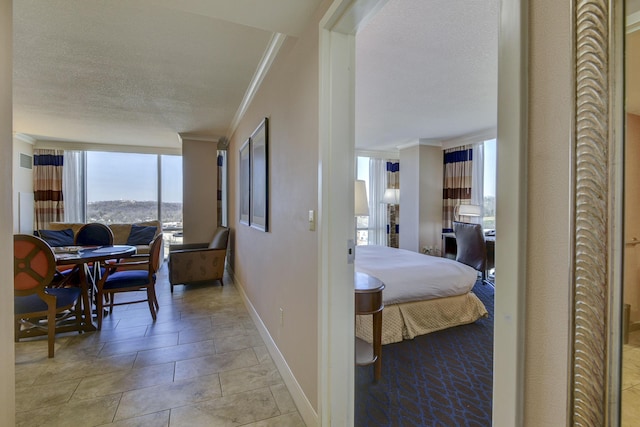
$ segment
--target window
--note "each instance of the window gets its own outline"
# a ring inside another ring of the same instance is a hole
[[[160,218],[165,238],[165,244],[174,243],[180,244],[184,241],[182,240],[183,222],[183,196],[182,191],[183,187],[182,160],[182,156],[175,156],[163,155],[159,157],[161,161],[160,168],[161,189]]]
[[[356,219],[356,245],[367,245],[369,240],[369,216],[358,216]],[[366,185],[368,198],[369,202],[371,200],[369,180],[369,157],[363,157],[357,156],[356,179],[359,180],[364,180]]]
[[[496,196],[496,170],[497,166],[496,157],[496,139],[484,141],[484,164],[483,207],[483,230],[495,230],[495,218]]]
[[[117,223],[133,223],[158,219],[158,164],[157,155],[124,153],[100,152],[86,152],[86,192],[87,196],[86,217],[86,222]]]
[[[135,223],[159,219],[162,223],[165,248],[172,243],[182,243],[183,220],[182,167],[182,156],[90,151],[84,153],[84,168],[81,164],[73,166],[77,177],[87,177],[79,186],[85,189],[86,199],[85,206],[66,206],[66,210],[86,213],[80,222],[121,223]],[[77,198],[76,204],[83,204],[82,198]],[[75,191],[70,187],[65,187],[65,191]]]

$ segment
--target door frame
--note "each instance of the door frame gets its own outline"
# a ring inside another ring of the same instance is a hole
[[[353,195],[353,182],[355,175],[355,38],[358,31],[388,0],[334,0],[319,24],[320,64],[319,87],[320,93],[318,194],[319,218],[319,356],[318,375],[319,397],[319,421],[321,426],[345,426],[354,424],[354,321],[353,264],[348,263],[349,242],[355,234]],[[494,333],[493,426],[521,425],[523,420],[524,326],[526,246],[526,214],[527,70],[527,9],[525,0],[501,2],[498,56],[498,175],[496,216],[500,226],[499,244],[496,253],[497,270]],[[500,283],[510,284],[501,288]]]

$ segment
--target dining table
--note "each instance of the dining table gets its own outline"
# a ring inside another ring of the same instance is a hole
[[[111,245],[107,246],[66,246],[54,248],[54,252],[57,266],[72,266],[77,269],[80,278],[79,285],[81,289],[82,299],[82,310],[83,314],[82,329],[85,331],[93,331],[98,329],[93,321],[92,306],[93,308],[92,295],[95,294],[94,290],[101,271],[100,265],[105,263],[109,260],[120,259],[130,257],[136,253],[136,247],[128,245]]]

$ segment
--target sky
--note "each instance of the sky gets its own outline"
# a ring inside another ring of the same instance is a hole
[[[157,189],[157,155],[151,154],[118,153],[104,152],[87,152],[87,198],[89,203],[97,201],[122,200],[154,201],[158,200]],[[163,177],[162,190],[164,202],[182,202],[182,157],[162,155],[162,171]]]
[[[495,197],[496,193],[496,171],[497,167],[496,146],[496,141],[494,138],[493,140],[485,141],[484,146],[485,167],[484,170],[484,194],[486,195]],[[489,165],[493,165],[493,167],[488,167]]]

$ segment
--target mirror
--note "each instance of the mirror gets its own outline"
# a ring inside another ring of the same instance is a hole
[[[620,426],[622,315],[622,300],[624,205],[624,150],[623,53],[625,26],[624,6],[638,0],[577,0],[573,3],[574,59],[575,70],[574,129],[572,137],[572,167],[573,175],[572,198],[572,261],[571,300],[572,316],[569,389],[569,425]]]
[[[640,417],[640,246],[640,175],[640,104],[640,0],[627,0],[625,9],[626,21],[624,63],[625,62],[625,119],[624,198],[625,202],[624,219],[624,255],[622,337],[621,416],[622,425],[633,425]]]

